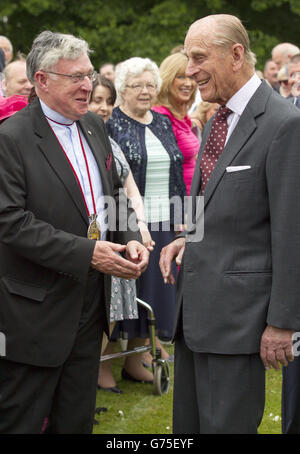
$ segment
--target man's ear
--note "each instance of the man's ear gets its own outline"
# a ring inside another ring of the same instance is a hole
[[[44,91],[48,91],[48,78],[47,74],[43,71],[40,71],[40,70],[35,73],[35,77],[34,75],[38,88],[39,88]]]
[[[232,46],[233,67],[233,71],[237,71],[241,68],[244,61],[244,48],[241,44],[237,43]]]

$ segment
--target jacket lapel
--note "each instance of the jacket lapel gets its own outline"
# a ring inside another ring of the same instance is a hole
[[[267,100],[271,93],[271,90],[264,81],[263,81],[250,100],[241,116],[237,125],[230,137],[216,165],[206,186],[204,197],[204,206],[206,206],[213,194],[220,180],[226,172],[226,167],[229,166],[234,159],[254,132],[257,126],[256,121],[256,117],[260,115],[264,112]],[[198,159],[199,165],[198,164],[200,174],[200,162]]]
[[[48,123],[43,113],[38,98],[32,104],[31,114],[33,118],[34,129],[35,133],[38,138],[38,146],[53,170],[64,185],[71,198],[87,225],[89,224],[88,216],[82,194],[72,169],[55,135]]]

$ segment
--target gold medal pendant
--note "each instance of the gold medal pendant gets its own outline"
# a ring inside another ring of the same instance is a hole
[[[89,239],[94,240],[101,240],[101,232],[99,223],[97,221],[97,216],[94,214],[93,213],[90,217],[91,222],[88,229],[87,236]]]

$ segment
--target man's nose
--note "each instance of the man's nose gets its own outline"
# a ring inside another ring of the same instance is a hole
[[[195,73],[197,72],[195,65],[193,64],[191,60],[189,60],[187,64],[186,71],[185,73],[187,78],[192,78]]]
[[[92,90],[92,82],[90,78],[86,75],[83,80],[81,86],[81,88],[85,89],[87,91],[91,92]]]

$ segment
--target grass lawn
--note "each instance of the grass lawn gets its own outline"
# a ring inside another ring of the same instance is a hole
[[[127,381],[121,379],[121,370],[124,359],[115,359],[113,362],[113,370],[118,386],[124,391],[120,396],[110,392],[99,390],[97,394],[97,407],[106,407],[107,411],[95,415],[95,420],[99,423],[94,425],[94,434],[172,434],[172,404],[173,382],[173,364],[170,364],[170,371],[171,385],[168,393],[161,396],[152,395],[152,385],[135,383]],[[281,434],[281,372],[271,370],[267,372],[266,389],[266,403],[264,416],[259,429],[260,434]],[[173,346],[167,347],[170,354],[173,350]]]

